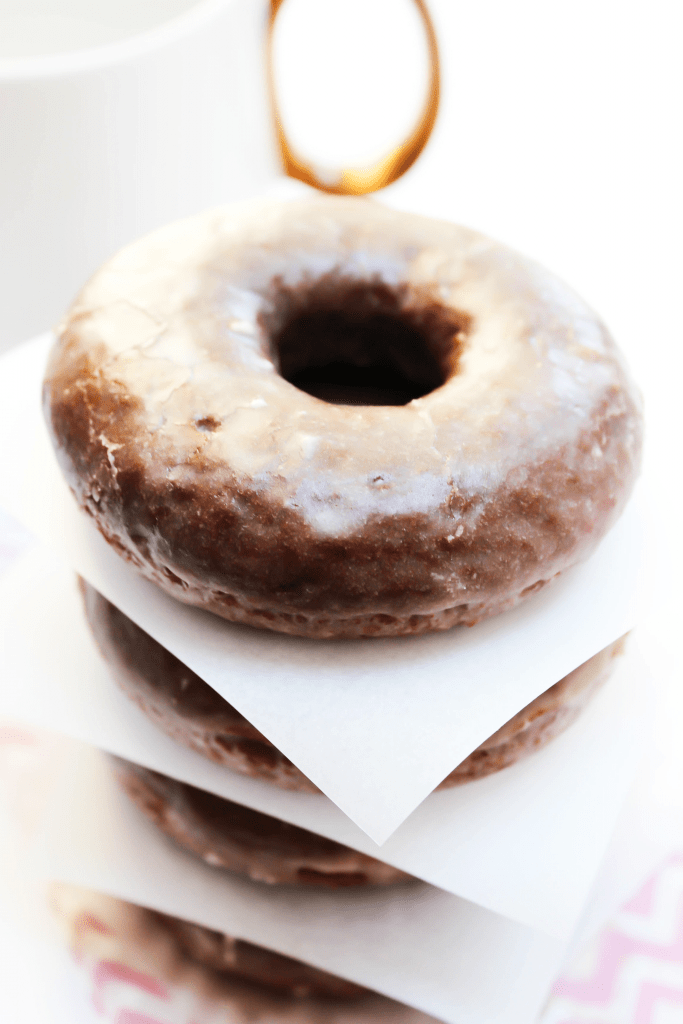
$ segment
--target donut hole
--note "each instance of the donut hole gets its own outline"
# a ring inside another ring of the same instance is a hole
[[[458,357],[470,325],[470,317],[404,285],[392,287],[376,279],[361,281],[330,275],[325,278],[290,289],[277,282],[270,312],[260,318],[271,342],[271,356],[283,378],[302,391],[333,404],[400,406],[434,391],[456,373]]]

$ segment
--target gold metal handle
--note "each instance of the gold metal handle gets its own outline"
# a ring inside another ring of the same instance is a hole
[[[285,0],[271,0],[268,34],[268,73],[270,94],[275,123],[277,140],[285,173],[324,192],[342,195],[362,195],[376,191],[392,183],[407,171],[415,161],[428,141],[435,122],[439,104],[440,90],[439,55],[435,31],[424,0],[414,0],[425,29],[430,63],[430,77],[425,104],[415,129],[385,157],[368,167],[360,168],[342,168],[334,184],[319,178],[312,167],[293,151],[287,139],[280,117],[274,79],[272,53],[273,30],[277,13]]]

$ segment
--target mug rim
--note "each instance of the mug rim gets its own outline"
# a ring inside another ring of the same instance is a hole
[[[90,46],[53,53],[5,58],[0,58],[0,84],[44,79],[54,77],[65,78],[103,69],[144,56],[152,51],[161,49],[196,31],[217,14],[237,4],[240,0],[195,0],[189,9],[145,30],[111,41]],[[268,0],[263,0],[266,14],[268,9]]]

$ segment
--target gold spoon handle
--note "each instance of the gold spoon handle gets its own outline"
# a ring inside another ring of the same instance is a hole
[[[272,49],[274,24],[278,11],[285,0],[271,0],[268,34],[268,81],[279,149],[284,170],[287,175],[327,193],[343,195],[362,195],[376,191],[394,182],[411,167],[427,143],[436,119],[440,95],[439,55],[435,31],[424,0],[413,0],[423,21],[429,54],[430,76],[426,100],[417,124],[410,134],[384,157],[368,167],[356,168],[342,168],[334,182],[322,180],[316,173],[312,166],[294,152],[287,139],[280,117],[273,71]]]

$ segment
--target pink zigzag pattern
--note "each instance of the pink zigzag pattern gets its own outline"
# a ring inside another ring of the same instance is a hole
[[[124,1009],[120,1011],[115,1020],[115,1024],[167,1024],[167,1022],[161,1021],[157,1018],[131,1010]]]
[[[663,1000],[672,1003],[683,1004],[683,989],[676,989],[653,983],[645,982],[641,988],[632,1024],[649,1024],[653,1021],[656,1004]]]
[[[629,957],[640,955],[664,961],[683,961],[683,900],[682,898],[679,914],[678,932],[672,943],[668,945],[653,943],[631,938],[615,931],[608,931],[603,937],[595,971],[590,978],[583,980],[560,978],[553,987],[553,994],[573,999],[578,1002],[605,1005],[613,996],[620,971]]]
[[[645,917],[649,916],[652,912],[659,879],[659,872],[655,872],[645,883],[639,891],[623,906],[623,910]]]
[[[604,1018],[602,1021],[595,1020],[589,1021],[585,1019],[580,1020],[577,1018],[571,1018],[557,1023],[560,1024],[605,1024]]]
[[[149,994],[164,1000],[169,1000],[168,989],[152,976],[141,973],[114,961],[105,960],[97,963],[93,972],[94,991],[93,996],[93,1002],[97,1012],[104,1013],[103,990],[108,983],[115,982],[122,982],[140,989]]]
[[[653,905],[658,883],[664,870],[669,866],[683,864],[683,853],[674,853],[660,866],[644,884],[637,894],[623,906],[623,910],[643,916],[648,916],[652,913]]]
[[[631,1019],[631,1024],[652,1024],[654,1012],[658,1003],[663,1000],[672,1003],[683,1004],[683,989],[677,989],[648,982],[644,982],[640,990],[634,1015]],[[559,1024],[605,1024],[605,1022],[596,1020],[590,1021],[575,1018],[562,1020]]]

